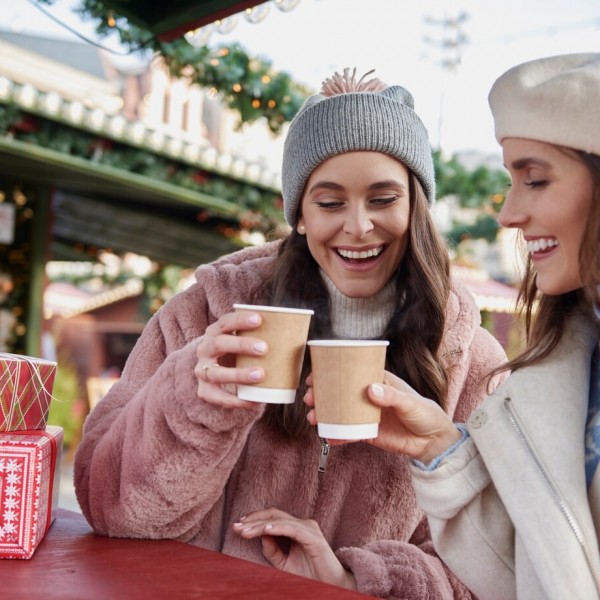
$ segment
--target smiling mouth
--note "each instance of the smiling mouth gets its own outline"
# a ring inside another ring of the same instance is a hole
[[[386,246],[380,246],[378,247],[360,251],[354,250],[350,250],[338,248],[336,250],[337,254],[346,262],[358,263],[362,263],[375,260],[377,258],[384,252]]]
[[[553,238],[539,238],[539,239],[527,241],[527,250],[530,255],[537,254],[537,255],[542,254],[549,252],[559,245],[558,241]]]

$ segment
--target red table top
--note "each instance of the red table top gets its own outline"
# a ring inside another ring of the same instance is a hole
[[[40,599],[49,600],[110,600],[124,598],[128,600],[143,599],[177,600],[190,598],[211,600],[232,599],[289,600],[314,598],[320,600],[358,600],[369,596],[282,572],[274,568],[256,564],[172,540],[138,540],[107,538],[95,535],[81,514],[58,508],[56,519],[31,559],[0,559],[0,587],[10,600]]]

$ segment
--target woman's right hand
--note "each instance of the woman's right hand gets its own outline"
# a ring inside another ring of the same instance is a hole
[[[450,418],[438,404],[420,395],[402,379],[386,371],[383,384],[375,383],[369,386],[368,395],[371,402],[382,408],[378,437],[363,441],[388,451],[405,454],[426,464],[445,451],[461,438],[461,434]],[[317,424],[311,373],[306,380],[308,390],[304,397],[304,401],[311,409],[306,417],[313,426]],[[350,441],[329,440],[332,446],[347,443]]]
[[[241,384],[245,385],[258,383],[265,377],[264,370],[260,367],[236,368],[235,363],[235,355],[242,354],[250,356],[263,356],[268,350],[267,344],[259,338],[237,336],[236,332],[256,329],[261,323],[260,313],[232,312],[224,315],[206,329],[204,335],[200,337],[196,349],[197,362],[194,369],[194,373],[198,381],[197,392],[198,396],[209,403],[223,406],[248,408],[257,404],[238,399],[236,385]]]
[[[426,464],[430,462],[449,448],[461,438],[461,434],[448,415],[437,403],[420,395],[402,379],[386,370],[383,384],[372,384],[368,390],[369,399],[375,404],[381,407],[382,411],[378,437],[368,441],[374,445],[390,451],[405,454]]]

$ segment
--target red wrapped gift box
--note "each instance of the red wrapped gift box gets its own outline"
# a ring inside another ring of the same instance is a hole
[[[46,422],[52,396],[52,391],[57,366],[56,362],[20,355],[0,353],[0,432],[39,429],[44,429]]]
[[[54,512],[58,502],[60,475],[60,460],[63,438],[63,428],[56,426],[49,426],[44,430],[6,433],[0,434],[0,558],[30,558],[47,531],[54,518]]]

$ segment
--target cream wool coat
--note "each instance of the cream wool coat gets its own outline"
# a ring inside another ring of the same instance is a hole
[[[275,507],[302,519],[314,518],[341,562],[355,574],[359,591],[391,599],[437,600],[472,597],[461,582],[443,565],[433,550],[425,517],[415,502],[407,459],[360,442],[331,448],[325,473],[318,473],[321,444],[316,432],[299,439],[286,437],[266,427],[262,419],[264,404],[241,410],[209,405],[198,398],[194,372],[196,346],[207,325],[232,309],[232,304],[261,301],[252,294],[273,268],[277,243],[238,252],[198,269],[195,284],[169,301],[150,321],[129,358],[121,378],[86,420],[83,437],[75,456],[75,487],[84,515],[98,534],[118,537],[173,538],[262,564],[261,540],[245,540],[232,531],[232,524],[251,511]],[[443,351],[450,371],[448,411],[463,422],[486,395],[480,376],[506,358],[499,344],[480,325],[479,313],[470,294],[457,287],[450,297]]]
[[[444,560],[481,600],[542,600],[597,600],[600,596],[600,558],[598,546],[600,527],[600,471],[596,472],[589,495],[586,488],[584,438],[588,404],[591,354],[598,341],[598,327],[592,319],[574,318],[560,348],[541,364],[517,371],[470,416],[468,427],[471,437],[432,472],[423,472],[412,466],[413,480],[419,503],[428,515],[435,547]]]

